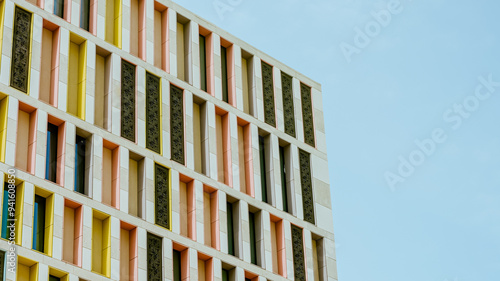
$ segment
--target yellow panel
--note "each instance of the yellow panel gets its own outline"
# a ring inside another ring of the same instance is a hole
[[[122,16],[123,18],[122,11],[122,5],[121,0],[114,0],[114,43],[118,48],[122,48]]]
[[[17,280],[30,280],[30,268],[27,266],[22,264],[18,264],[17,273]]]
[[[79,68],[80,70],[79,63],[79,53],[80,49],[79,45],[71,41],[70,40],[69,52],[68,75],[67,112],[76,116],[78,116],[78,97],[79,93],[78,84]]]
[[[5,152],[6,142],[7,132],[8,102],[8,96],[7,96],[0,101],[0,161],[5,162]],[[2,7],[3,5],[4,1],[3,3],[2,1]],[[2,14],[3,16],[3,11]]]
[[[202,142],[201,137],[201,132],[200,111],[200,107],[197,103],[193,103],[193,129],[194,145],[195,167],[195,171],[199,173],[202,173],[202,160],[203,162],[201,143]]]
[[[30,276],[29,281],[38,281],[38,263],[35,264],[30,267]]]
[[[92,271],[99,273],[102,273],[102,236],[103,238],[102,231],[102,220],[99,219],[94,216],[93,218],[92,233]]]
[[[114,45],[114,29],[115,31],[114,24],[114,11],[115,1],[111,0],[112,1],[104,1],[106,2],[105,23],[105,40],[110,43]]]
[[[23,182],[16,186],[16,203],[15,220],[16,218],[15,227],[16,227],[15,232],[15,243],[19,245],[21,245],[22,241],[22,224],[24,212],[24,182]]]
[[[103,247],[102,251],[103,267],[102,274],[110,278],[111,270],[111,258],[110,260],[111,254],[111,238],[110,234],[111,228],[111,221],[110,217],[109,217],[104,220],[103,221]]]
[[[83,120],[85,120],[85,107],[86,85],[86,76],[87,46],[87,41],[84,42],[79,45],[78,70],[78,101],[77,116]]]
[[[242,59],[242,75],[243,95],[243,110],[245,113],[249,113],[249,91],[250,85],[248,85],[248,75],[247,60],[243,58]]]
[[[182,80],[185,80],[184,63],[185,60],[184,55],[184,27],[181,23],[177,23],[177,29],[176,33],[177,43],[177,77]]]
[[[45,253],[50,256],[52,256],[53,244],[53,240],[54,218],[54,195],[52,194],[46,198],[45,222],[45,234],[44,239],[45,249]]]
[[[2,50],[3,35],[4,19],[5,2],[7,1],[3,1],[1,2],[0,3],[0,53]]]
[[[205,273],[205,261],[198,259],[198,279],[199,281],[203,281],[206,280]]]

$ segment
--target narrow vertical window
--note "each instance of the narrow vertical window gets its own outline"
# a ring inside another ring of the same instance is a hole
[[[32,249],[36,250],[40,252],[45,252],[45,227],[46,205],[46,199],[39,195],[35,195],[34,207],[33,230],[32,245]]]
[[[120,281],[124,281],[137,280],[137,266],[138,260],[137,251],[138,253],[137,244],[137,228],[125,222],[121,222],[120,225],[121,226],[120,231]]]
[[[264,112],[265,122],[273,127],[276,126],[275,109],[274,92],[274,88],[273,67],[270,65],[262,61],[261,63],[262,71],[263,96],[264,108]]]
[[[80,27],[85,30],[88,31],[89,31],[90,23],[90,1],[92,0],[81,0],[80,13]]]
[[[85,40],[75,35],[71,34],[70,38],[68,70],[67,112],[80,118],[81,119],[85,119],[85,106],[86,84],[86,54],[87,44]]]
[[[162,238],[152,234],[148,233],[147,236],[147,276],[148,276],[147,280],[152,281],[162,281],[162,272],[163,268],[162,261],[163,257],[162,250]]]
[[[116,145],[104,140],[103,144],[102,163],[102,203],[112,206],[119,209],[119,175],[120,171],[119,162],[119,146]]]
[[[49,281],[60,281],[60,278],[52,275],[49,275]]]
[[[32,108],[21,103],[19,103],[18,120],[17,128],[16,147],[16,153],[15,166],[20,169],[34,174],[35,167],[34,162],[35,158],[36,140],[36,110]]]
[[[201,80],[200,86],[202,90],[206,92],[207,90],[207,74],[206,67],[207,69],[206,52],[206,37],[200,34],[199,37],[199,47],[200,67],[200,82]]]
[[[325,260],[325,252],[323,238],[318,236],[313,233],[312,236],[312,249],[313,263],[314,281],[318,281],[325,280],[325,276],[326,276],[325,272],[326,268]]]
[[[112,109],[111,98],[112,94],[111,61],[111,54],[107,51],[97,46],[96,49],[95,75],[94,96],[94,124],[104,129],[111,130],[111,113]],[[130,81],[126,82],[130,84]],[[122,82],[123,84],[123,77]]]
[[[18,256],[18,262],[16,270],[17,272],[17,279],[15,279],[19,281],[22,280],[37,280],[38,274],[38,263],[23,257]]]
[[[310,158],[310,154],[300,149],[299,150],[299,155],[300,171],[302,191],[303,206],[304,220],[313,224],[315,223],[314,206],[313,194],[312,185],[311,175]]]
[[[105,40],[110,43],[120,48],[121,48],[121,35],[122,17],[121,0],[110,0],[106,1],[105,24]]]
[[[290,136],[295,137],[295,122],[294,109],[293,98],[292,81],[292,77],[281,71],[282,95],[283,93],[283,109],[284,119],[285,133],[289,134]]]
[[[166,168],[155,163],[155,209],[156,213],[155,218],[155,223],[170,230],[170,198],[169,175],[169,170]]]
[[[267,192],[267,181],[266,156],[265,145],[265,141],[263,136],[259,136],[259,149],[260,167],[261,181],[262,201],[268,203]]]
[[[18,209],[16,205],[17,192],[17,188],[13,187],[9,193],[9,185],[6,181],[4,184],[3,196],[2,211],[2,220],[1,237],[5,239],[11,240],[10,238],[14,239],[15,235],[15,227],[8,227],[15,219],[15,212],[9,211],[9,208],[13,208],[16,210]]]
[[[144,158],[131,152],[130,151],[129,166],[129,204],[128,202],[129,210],[129,214],[139,217],[144,218],[146,213],[144,213],[145,207],[143,201],[145,197],[145,192],[144,183],[145,179],[144,168]]]
[[[253,114],[253,106],[254,104],[253,99],[254,87],[253,82],[254,84],[253,71],[254,67],[253,66],[253,58],[251,54],[242,49],[241,52],[241,67],[242,73],[243,107],[243,111],[249,114]]]
[[[235,248],[234,233],[233,212],[233,204],[228,202],[227,203],[226,209],[227,215],[227,226],[228,246],[228,252],[229,254],[234,256],[235,254]]]
[[[53,124],[49,123],[48,122],[47,133],[46,159],[46,170],[45,179],[49,180],[56,183],[57,177],[57,156],[59,132],[59,127]]]
[[[167,19],[167,8],[163,5],[155,1],[154,4],[155,9],[154,12],[154,66],[160,68],[165,71],[170,72],[168,57],[169,50],[168,41],[168,34],[167,30],[168,26]]]
[[[175,86],[171,85],[170,88],[170,121],[171,143],[171,159],[181,164],[185,164],[184,153],[184,115],[183,108],[184,110],[183,90]]]
[[[157,153],[161,154],[161,111],[160,113],[161,99],[160,78],[151,74],[148,72],[146,72],[146,148],[147,148]]]
[[[229,281],[229,271],[225,269],[222,269],[222,281]]]
[[[228,66],[227,55],[227,48],[221,46],[221,70],[222,90],[222,97],[223,101],[228,102],[229,102],[228,85],[228,69],[227,64]]]
[[[146,32],[144,24],[145,24],[145,5],[144,0],[131,0],[130,3],[131,6],[130,11],[130,53],[144,60],[146,59],[145,54],[143,47],[143,43],[145,43]]]
[[[173,250],[173,273],[174,281],[181,281],[182,279],[181,277],[182,273],[181,256],[181,252],[176,250]]]
[[[64,12],[65,4],[65,0],[55,0],[54,3],[54,14],[60,17],[60,18],[64,18]]]
[[[285,244],[285,240],[283,226],[283,220],[271,215],[270,220],[271,218],[271,224],[270,222],[271,230],[272,257],[272,271],[277,274],[282,275],[280,276],[286,277],[286,261]]]
[[[136,66],[126,61],[122,60],[121,77],[121,136],[135,143],[135,122],[136,107],[135,94],[136,88],[135,84],[136,80],[135,74],[136,70]]]
[[[280,166],[281,184],[283,208],[283,211],[288,212],[288,197],[287,178],[287,174],[285,162],[285,148],[281,146],[279,146]]]
[[[179,180],[179,195],[180,217],[181,225],[180,234],[186,237],[188,237],[194,240],[195,238],[195,228],[196,222],[195,211],[196,213],[195,205],[196,205],[194,189],[194,181],[186,176],[181,175]]]
[[[56,90],[58,89],[59,71],[59,28],[53,24],[47,21],[44,21],[44,25],[42,33],[42,50],[40,70],[40,78],[39,99],[53,106],[57,106],[57,99]]]
[[[253,169],[252,165],[253,161],[252,151],[251,136],[250,137],[251,132],[250,125],[242,120],[238,119],[238,161],[239,167],[240,187],[240,191],[254,197],[253,182]]]
[[[26,93],[28,92],[30,62],[31,32],[31,28],[32,14],[17,6],[15,8],[14,25],[13,32],[12,55],[10,86]]]
[[[314,147],[315,145],[315,134],[314,129],[313,112],[311,96],[311,88],[305,84],[301,83],[300,85],[301,89],[302,113],[303,120],[304,138],[304,142]]]
[[[250,242],[251,262],[256,265],[257,265],[257,249],[256,230],[256,223],[255,214],[251,212],[249,212],[249,222]]]
[[[226,184],[232,187],[232,178],[231,155],[230,133],[229,118],[229,114],[220,110],[216,109],[216,117],[217,155],[217,161],[218,181]]]
[[[294,274],[295,280],[306,280],[306,271],[304,258],[303,235],[303,230],[295,225],[291,225],[292,231],[293,262],[294,270]]]
[[[86,182],[85,178],[86,169],[88,160],[86,156],[87,150],[87,142],[86,138],[76,135],[75,148],[75,191],[76,191],[82,194],[86,194],[85,189]]]
[[[1,162],[5,162],[6,145],[7,135],[7,130],[8,108],[8,96],[6,96],[2,94],[0,94],[0,160]]]
[[[5,253],[4,251],[0,251],[0,281],[4,281],[4,277],[5,269],[4,271],[5,265]]]
[[[66,199],[64,209],[64,217],[63,248],[63,260],[72,264],[79,266],[81,266],[81,255],[79,254],[81,251],[83,243],[83,210],[82,206],[70,200]]]
[[[110,276],[111,247],[110,242],[111,238],[110,236],[111,224],[111,220],[110,216],[100,212],[93,210],[92,237],[92,271],[96,272],[105,276],[109,278]]]
[[[177,56],[177,77],[182,80],[191,83],[190,76],[190,52],[191,48],[190,33],[190,21],[186,18],[179,14],[177,14],[177,28],[176,32]]]
[[[194,154],[196,160],[194,166],[196,172],[206,174],[207,172],[206,156],[206,152],[208,145],[207,141],[206,124],[206,106],[205,102],[201,103],[193,102],[193,134]]]
[[[217,190],[207,186],[204,186],[203,199],[203,213],[204,235],[204,241],[205,245],[218,249],[220,248],[219,241],[219,222],[218,195]]]

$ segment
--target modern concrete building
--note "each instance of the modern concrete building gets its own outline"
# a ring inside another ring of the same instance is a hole
[[[284,280],[337,281],[332,215],[321,88],[319,84],[169,0],[2,0],[0,4],[0,168],[4,181],[4,192],[0,193],[1,211],[0,280],[176,280],[280,281]]]

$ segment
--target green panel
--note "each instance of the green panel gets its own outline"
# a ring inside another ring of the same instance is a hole
[[[181,252],[177,251],[178,250],[173,250],[173,269],[174,281],[181,281],[182,276],[181,275],[182,270],[181,259]]]
[[[221,46],[221,69],[222,91],[222,95],[223,101],[228,102],[228,77],[227,58],[227,50],[226,48]]]
[[[284,117],[285,133],[289,134],[290,136],[295,137],[295,118],[294,113],[293,94],[292,81],[292,77],[283,72],[281,72],[282,93],[283,97],[283,109]]]
[[[122,60],[121,71],[121,136],[135,143],[136,121],[136,77],[136,66],[126,61]]]
[[[207,65],[206,60],[206,40],[204,36],[200,35],[199,36],[199,41],[200,61],[200,72],[201,88],[203,91],[207,91],[207,80],[206,69]]]
[[[233,207],[231,203],[227,202],[227,206],[226,210],[227,216],[227,223],[228,243],[228,253],[231,255],[235,255],[234,246],[234,235],[233,216]]]
[[[184,142],[184,110],[183,90],[175,86],[171,85],[170,90],[170,127],[171,149],[171,159],[179,163],[184,165],[185,161]]]
[[[229,279],[229,272],[227,270],[223,269],[222,270],[222,281],[228,281]]]
[[[250,212],[249,215],[249,220],[250,238],[251,262],[256,265],[257,265],[257,248],[255,224],[255,214]]]
[[[268,203],[267,194],[267,186],[266,169],[265,148],[264,137],[260,136],[259,137],[259,143],[260,167],[261,179],[261,183],[262,201]]]
[[[303,122],[304,136],[304,142],[314,147],[315,143],[314,125],[313,118],[312,104],[311,95],[311,88],[306,85],[301,83],[301,94]]]
[[[294,274],[295,280],[306,280],[306,271],[304,259],[304,255],[303,238],[302,229],[294,225],[291,226],[292,234],[292,244],[293,256]]]
[[[274,90],[273,67],[265,62],[261,62],[262,70],[262,76],[263,90],[264,108],[264,112],[265,122],[270,125],[274,127],[276,126],[275,109],[274,94]]]
[[[53,276],[54,275],[49,275],[49,281],[60,281],[60,278]]]
[[[15,88],[27,94],[29,80],[29,76],[31,39],[31,28],[32,14],[29,12],[16,6],[15,9],[13,36],[12,51],[11,72],[10,85]]]
[[[161,116],[160,107],[161,103],[160,92],[160,78],[148,72],[146,74],[146,148],[147,148],[157,153],[161,153]]]
[[[299,150],[299,158],[301,181],[303,205],[304,220],[313,224],[315,224],[314,205],[312,185],[311,175],[310,158],[310,154],[300,149]]]
[[[281,184],[282,190],[283,211],[288,212],[288,196],[286,178],[285,160],[285,156],[284,147],[281,146],[279,147],[280,163]]]
[[[162,250],[162,238],[152,234],[148,233],[147,236],[147,267],[148,281],[162,281],[162,257],[163,259]]]
[[[155,219],[155,223],[168,229],[170,229],[170,197],[169,174],[169,170],[161,165],[155,164],[155,212],[156,210]]]

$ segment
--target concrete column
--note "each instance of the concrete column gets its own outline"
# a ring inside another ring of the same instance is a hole
[[[294,280],[294,276],[293,255],[293,249],[292,240],[291,229],[291,225],[289,221],[283,220],[283,225],[285,237],[285,242],[286,260],[287,278],[290,280]]]
[[[189,277],[186,279],[184,280],[197,280],[198,278],[198,255],[197,250],[192,248],[188,248],[189,269]]]
[[[278,67],[273,67],[274,82],[275,98],[276,117],[277,123],[277,129],[283,132],[284,132],[284,117],[283,100],[281,76],[281,71]]]
[[[75,152],[76,130],[76,126],[69,122],[65,122],[65,135],[66,133],[65,143],[64,176],[64,187],[70,190],[74,190],[75,170]]]
[[[155,178],[154,172],[155,168],[155,164],[153,160],[149,158],[145,158],[144,161],[145,169],[144,167],[146,178],[145,188],[146,208],[145,219],[149,222],[154,224],[155,222]]]
[[[145,58],[146,62],[152,65],[154,64],[154,11],[155,13],[154,4],[154,0],[142,0],[144,1],[146,21],[145,29],[145,53],[146,57]]]
[[[111,278],[113,280],[120,280],[120,231],[121,233],[120,220],[117,218],[112,216],[110,217],[111,223]]]
[[[334,241],[327,238],[323,238],[323,251],[325,259],[325,263],[321,269],[320,269],[323,273],[325,277],[329,280],[338,280],[337,267],[336,255],[335,248],[335,243]]]
[[[191,55],[190,53],[191,61],[192,81],[192,85],[196,88],[201,89],[200,61],[199,40],[199,24],[191,20],[190,25],[190,29]]]
[[[314,260],[312,246],[312,242],[311,231],[307,229],[303,229],[304,245],[305,247],[304,258],[306,266],[306,272],[308,281],[309,280],[314,280],[314,269],[315,271],[314,264]]]
[[[213,60],[213,64],[211,67],[214,73],[214,92],[211,93],[217,98],[217,99],[222,100],[222,80],[221,57],[221,47],[220,36],[214,33],[211,34],[212,42],[212,48],[213,52],[212,54]]]
[[[300,153],[296,145],[290,145],[291,153],[291,158],[293,167],[292,172],[294,180],[294,192],[293,196],[295,197],[294,215],[298,218],[302,220],[304,219],[303,209],[302,190],[301,185],[300,166],[298,153]]]
[[[48,265],[44,264],[39,262],[38,265],[38,278],[35,280],[40,281],[48,281],[49,273],[49,269]]]
[[[243,268],[239,267],[235,267],[230,273],[230,280],[241,281],[245,281],[245,272]]]
[[[259,213],[261,213],[262,225],[262,231],[264,243],[263,242],[264,254],[264,261],[262,261],[262,267],[269,271],[273,272],[272,255],[272,239],[271,235],[270,216],[269,212],[263,210]]]
[[[246,262],[251,263],[250,239],[249,211],[248,202],[241,200],[239,201],[240,209],[240,222],[241,226],[240,235],[241,240],[240,245],[240,257]]]
[[[260,163],[259,137],[258,128],[255,124],[251,123],[250,122],[251,141],[252,145],[253,169],[254,185],[254,189],[255,199],[261,201],[262,199],[261,172]]]
[[[120,191],[120,199],[119,204],[121,212],[128,213],[129,211],[129,176],[129,151],[126,147],[120,146],[119,151],[119,161],[120,169],[119,173]],[[138,196],[136,195],[132,195],[133,197]]]
[[[171,178],[170,180],[171,184],[171,196],[172,196],[171,200],[172,204],[171,208],[172,224],[171,229],[172,227],[172,232],[177,233],[175,234],[180,234],[180,203],[179,205],[180,199],[180,193],[179,176],[179,172],[173,169],[172,168],[170,172]],[[184,223],[188,223],[186,222],[181,222]]]
[[[130,53],[131,35],[131,1],[129,0],[123,0],[121,1],[122,5],[122,37],[121,35],[122,43],[121,41],[122,50],[128,53]],[[134,42],[135,45],[139,42]]]
[[[44,10],[51,14],[55,13],[54,12],[54,0],[44,0]]]
[[[92,166],[91,168],[92,174],[90,177],[92,180],[92,185],[89,194],[92,198],[98,202],[102,202],[102,180],[103,158],[103,139],[101,136],[94,134],[92,138]]]
[[[177,13],[172,9],[168,7],[167,13],[168,13],[167,17],[168,23],[168,42],[167,42],[169,50],[169,60],[170,74],[177,77]]]
[[[147,280],[147,232],[144,228],[137,227],[138,252],[138,280]]]
[[[163,274],[164,280],[173,280],[173,247],[172,242],[171,240],[167,238],[163,238]]]
[[[252,86],[252,94],[254,107],[253,115],[258,119],[263,122],[265,122],[264,116],[263,93],[261,62],[260,58],[256,56],[253,56],[252,62],[252,72],[251,76],[253,77]]]
[[[95,66],[96,60],[96,44],[88,40],[86,41],[87,47],[86,52],[86,85],[85,90],[86,88],[85,99],[85,119],[89,124],[94,124],[95,114],[95,82],[96,64]]]
[[[208,123],[208,150],[209,162],[210,164],[208,168],[208,174],[213,180],[218,180],[217,154],[217,136],[216,132],[215,111],[215,107],[213,103],[208,103],[207,101],[206,106],[207,117]]]
[[[69,4],[71,5],[70,12],[70,20],[71,24],[72,24],[79,27],[80,25],[80,18],[81,4],[80,6],[81,1],[77,0],[71,0]]]
[[[63,230],[64,214],[64,197],[59,194],[55,193],[51,196],[54,196],[54,216],[53,221],[54,219],[53,226],[53,242],[52,257],[61,261],[63,252],[62,246],[63,242],[63,236],[64,228]]]
[[[121,117],[120,119],[121,113],[121,58],[117,54],[111,53],[111,78],[112,80],[109,89],[110,93],[107,94],[111,96],[111,102],[112,106],[111,111],[111,132],[119,137],[121,134]]]
[[[238,141],[238,129],[237,118],[235,114],[228,112],[229,124],[230,144],[231,156],[231,160],[232,180],[232,188],[236,190],[240,190],[240,168],[244,170],[244,166],[239,168],[239,157],[238,150],[239,152]]]
[[[205,244],[204,237],[204,198],[203,182],[196,180],[194,180],[194,188],[196,204],[196,237],[197,237],[196,241],[201,244]]]
[[[39,95],[40,77],[41,53],[43,22],[43,18],[37,14],[33,14],[32,36],[31,51],[30,75],[29,80],[29,95],[35,99],[38,99]]]
[[[105,23],[106,23],[105,19],[106,11],[106,1],[97,1],[97,25],[95,26],[96,32],[97,37],[103,40],[105,40],[105,34],[106,28]]]
[[[8,104],[7,121],[7,125],[5,153],[5,163],[11,166],[15,166],[16,152],[17,127],[18,121],[18,100],[12,96],[8,96],[7,99]],[[43,161],[45,157],[43,153],[43,158],[36,154],[35,163],[38,161]],[[35,171],[38,169],[43,169],[43,176],[45,173],[45,165],[39,168],[37,167],[41,165],[35,166]],[[37,138],[39,135],[38,127],[40,127],[37,123]],[[40,162],[38,163],[44,163]]]
[[[14,13],[15,4],[11,1],[5,1],[4,6],[5,4],[4,10],[5,8],[3,23],[4,21],[4,27],[2,41],[2,48],[1,53],[2,55],[0,69],[0,82],[6,85],[10,85],[10,73],[11,65],[13,29]]]
[[[193,94],[185,89],[184,94],[184,100],[185,116],[184,120],[185,144],[185,153],[186,159],[185,163],[188,168],[194,170],[195,165],[195,161],[199,161],[202,159],[195,159],[194,154],[194,143],[193,120]]]
[[[212,258],[213,270],[214,276],[213,281],[222,281],[222,264],[220,259],[214,257]]]
[[[136,67],[137,83],[137,130],[136,134],[137,144],[141,147],[145,147],[146,129],[146,115],[145,111],[146,107],[145,86],[145,69],[139,66]],[[163,86],[164,84],[162,80],[162,94],[163,92]],[[162,103],[164,102],[164,98],[162,98]],[[165,142],[165,138],[163,138],[163,142]]]
[[[268,188],[272,188],[271,192],[273,195],[273,204],[278,210],[283,210],[282,192],[281,183],[280,159],[279,150],[279,141],[278,137],[271,133],[270,138],[270,143],[269,148],[272,154],[272,159],[271,163],[265,163],[270,165],[272,170],[273,171],[269,171],[268,176],[270,174],[271,182]]]
[[[218,196],[219,218],[219,225],[220,233],[219,231],[220,243],[220,251],[227,254],[228,252],[228,247],[227,226],[227,212],[226,195],[227,194],[220,190],[216,192]]]
[[[312,186],[314,202],[314,212],[317,226],[329,232],[333,233],[333,218],[331,202],[330,195],[330,188],[328,170],[328,164],[327,160],[319,157],[311,153],[311,166]]]
[[[59,26],[59,46],[60,50],[59,57],[59,69],[58,88],[57,97],[58,105],[57,107],[62,111],[66,112],[67,108],[68,84],[68,71],[69,53],[70,35],[68,30]]]
[[[91,271],[92,265],[92,231],[93,215],[93,211],[91,207],[83,205],[83,240],[82,263],[82,268],[86,270]]]
[[[241,111],[245,110],[244,109],[243,96],[243,85],[242,68],[242,64],[241,47],[233,43],[234,68],[235,82],[236,93],[235,91],[236,100],[236,104],[235,102],[236,108]]]
[[[47,128],[48,116],[46,112],[38,108],[37,113],[36,145],[35,164],[35,176],[44,179],[45,177],[46,166],[45,164],[46,156],[47,134]],[[8,98],[10,99],[13,97],[11,96]]]
[[[296,77],[292,78],[292,84],[293,98],[295,122],[296,134],[297,139],[301,141],[304,140],[303,122],[302,117],[302,108],[301,99],[300,86],[300,82]]]
[[[171,150],[170,141],[171,143],[170,134],[170,82],[162,77],[161,82],[161,91],[162,113],[162,156],[170,160],[171,156]],[[185,122],[186,124],[186,119]]]
[[[22,228],[22,232],[16,231],[17,234],[21,234],[22,241],[21,244],[24,247],[31,249],[32,248],[33,230],[33,222],[34,200],[35,192],[33,184],[28,182],[24,182],[24,192],[23,205]]]

